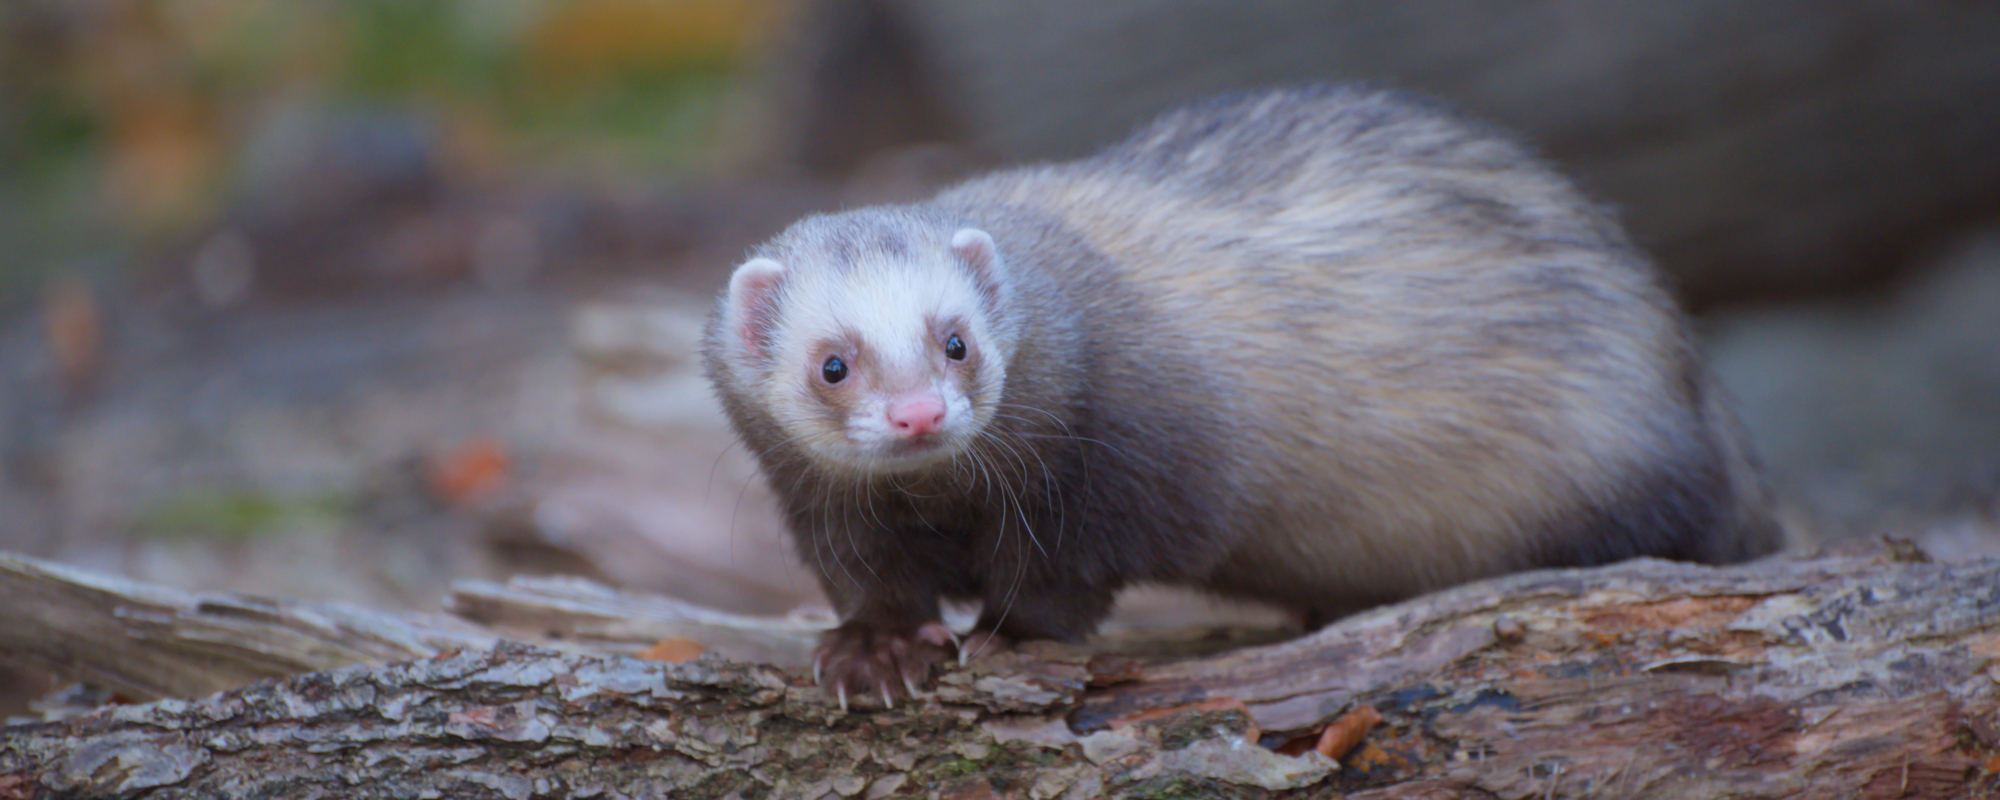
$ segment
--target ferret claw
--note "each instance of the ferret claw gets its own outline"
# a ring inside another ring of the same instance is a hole
[[[884,705],[886,709],[894,709],[892,695],[886,682],[883,682],[878,685]]]
[[[815,685],[823,685],[823,667],[825,659],[825,653],[816,654],[813,664],[813,681]]]
[[[839,705],[843,713],[849,712],[849,706],[846,689],[844,684],[838,686],[836,692]]]
[[[914,681],[907,675],[902,675],[903,684],[911,697],[915,698],[921,695]]]

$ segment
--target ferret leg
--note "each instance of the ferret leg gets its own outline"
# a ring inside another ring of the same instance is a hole
[[[893,707],[898,696],[918,694],[929,683],[934,665],[950,657],[956,647],[953,635],[940,621],[936,568],[916,563],[924,558],[919,547],[870,547],[866,544],[900,541],[879,536],[848,535],[839,526],[848,520],[832,516],[807,519],[824,525],[801,525],[797,542],[842,616],[842,625],[822,635],[813,663],[815,681],[845,707],[855,700]]]

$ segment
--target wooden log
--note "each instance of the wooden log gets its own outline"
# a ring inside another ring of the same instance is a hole
[[[190,593],[0,552],[0,662],[17,668],[47,670],[140,700],[199,696],[266,678],[358,664],[382,664],[435,654],[446,649],[493,646],[494,635],[448,617],[386,613],[352,606],[234,595]]]
[[[973,797],[1349,796],[1370,798],[1987,797],[2000,790],[2000,560],[1936,563],[1895,551],[1713,568],[1646,560],[1597,569],[1531,573],[1475,584],[1358,615],[1307,637],[1196,658],[1037,645],[948,671],[921,701],[842,712],[797,671],[706,656],[671,664],[516,644],[454,650],[385,666],[370,663],[261,682],[197,700],[172,699],[0,729],[0,797],[528,796]],[[1338,762],[1312,751],[1295,757],[1272,749],[1345,715],[1365,733]],[[91,580],[80,573],[38,568],[39,581]],[[9,558],[0,572],[27,574],[32,562]],[[26,611],[10,590],[0,612]]]

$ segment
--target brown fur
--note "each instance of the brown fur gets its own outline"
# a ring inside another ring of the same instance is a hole
[[[795,368],[731,354],[721,312],[712,326],[706,362],[727,410],[788,506],[794,533],[848,622],[827,643],[839,666],[833,686],[870,687],[907,668],[887,653],[897,635],[936,617],[940,596],[984,600],[980,629],[1017,637],[1075,638],[1091,632],[1120,586],[1143,581],[1178,583],[1283,604],[1321,619],[1485,576],[1536,567],[1589,565],[1643,555],[1707,561],[1738,561],[1776,547],[1752,460],[1656,274],[1609,217],[1513,142],[1450,112],[1394,93],[1344,88],[1306,88],[1222,98],[1172,113],[1092,159],[994,174],[947,191],[930,204],[807,219],[759,252],[794,269],[837,269],[865,258],[909,261],[910,281],[960,268],[945,245],[961,226],[986,229],[998,245],[1002,290],[990,300],[991,355],[1006,357],[1004,389],[983,436],[963,458],[912,474],[871,475],[801,455],[751,388]]]

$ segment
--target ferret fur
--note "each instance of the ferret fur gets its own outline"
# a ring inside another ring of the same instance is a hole
[[[1640,556],[1729,563],[1770,551],[1778,542],[1751,455],[1657,273],[1609,215],[1511,139],[1427,101],[1373,88],[1309,87],[1219,98],[1170,113],[1094,157],[975,178],[924,203],[808,217],[757,250],[710,321],[704,361],[726,411],[782,500],[803,558],[817,571],[845,621],[821,653],[834,689],[871,689],[914,676],[899,648],[940,640],[916,632],[938,616],[941,597],[983,601],[978,630],[1015,638],[1077,639],[1095,629],[1120,586],[1155,581],[1277,603],[1320,620],[1478,578],[1531,568],[1594,565]],[[879,414],[867,392],[934,386],[948,399],[946,442],[907,458],[856,444],[855,418]],[[831,392],[820,370],[829,341],[851,353],[852,393]],[[972,365],[935,355],[945,327],[966,338]]]

